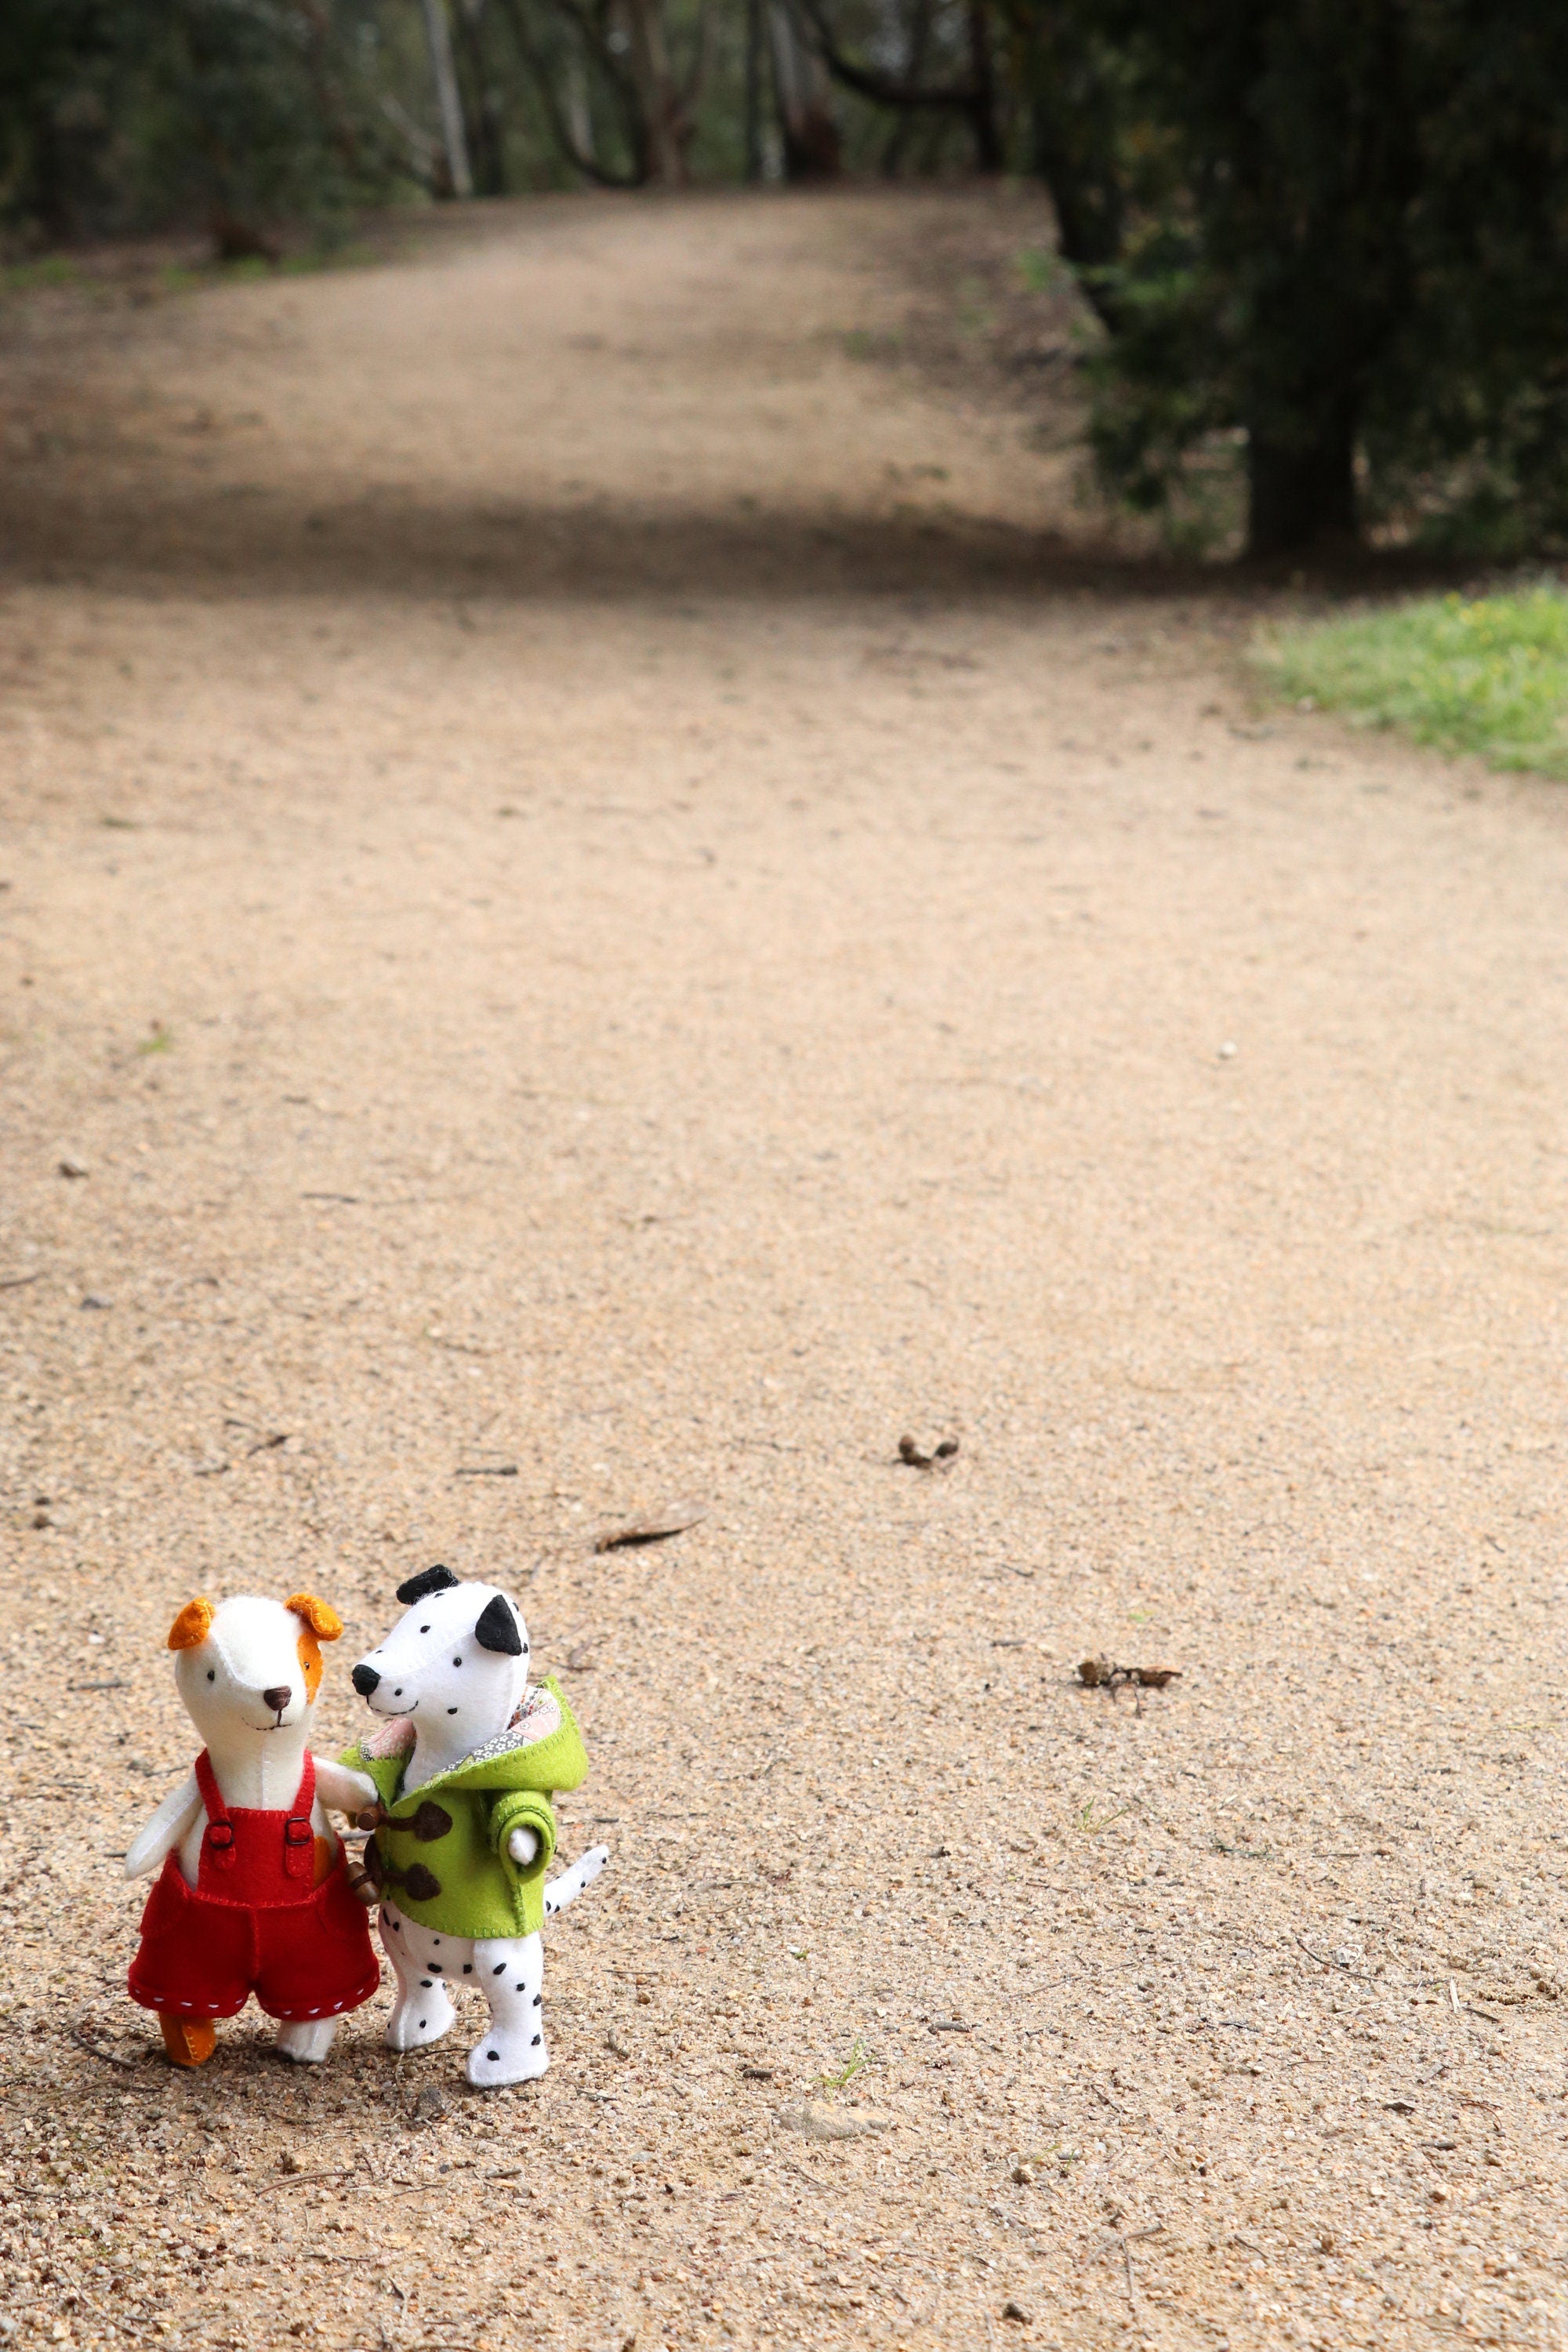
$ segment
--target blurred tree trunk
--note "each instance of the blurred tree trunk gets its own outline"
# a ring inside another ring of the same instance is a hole
[[[423,0],[426,27],[452,194],[460,198],[469,198],[474,191],[449,26],[444,0]]]
[[[986,0],[970,0],[968,25],[973,92],[971,111],[977,169],[984,173],[999,173],[1005,164],[998,118],[996,85]]]
[[[504,124],[500,117],[497,95],[486,57],[483,29],[485,0],[457,0],[457,30],[461,54],[467,68],[471,101],[464,119],[471,132],[470,157],[476,185],[480,193],[493,195],[506,193]]]
[[[906,77],[909,85],[920,87],[925,72],[932,17],[932,0],[915,0],[915,12],[910,34]],[[916,119],[914,110],[903,107],[896,111],[894,122],[881,158],[880,169],[887,177],[896,177],[901,166]]]
[[[531,74],[556,142],[568,161],[587,178],[600,185],[626,188],[647,184],[651,173],[648,134],[638,79],[624,61],[614,38],[622,29],[605,10],[579,5],[577,0],[559,0],[560,12],[571,28],[562,72],[542,41],[527,0],[499,0],[520,54]],[[623,167],[603,152],[597,140],[586,73],[589,66],[596,67],[621,120],[631,161]],[[630,48],[629,32],[623,46]]]
[[[650,179],[667,187],[683,186],[687,182],[685,107],[672,74],[658,0],[625,0],[633,68],[647,131]]]
[[[569,52],[564,69],[563,110],[575,154],[593,165],[595,160],[595,136],[586,71],[584,60],[576,49]]]
[[[763,0],[746,0],[744,89],[744,131],[745,177],[752,185],[761,182],[763,173],[762,131],[763,50]]]
[[[1271,438],[1266,429],[1250,428],[1247,444],[1248,519],[1247,552],[1265,559],[1294,552],[1317,542],[1354,540],[1358,525],[1354,467],[1355,423],[1349,403],[1342,403],[1322,421],[1317,436],[1309,442]]]
[[[785,177],[793,183],[830,180],[838,176],[841,161],[839,136],[831,108],[831,92],[827,73],[816,50],[804,37],[791,0],[770,0],[769,16],[776,92],[784,153]]]
[[[838,43],[826,0],[773,0],[773,25],[794,33],[795,47],[815,72],[837,162],[837,133],[826,113],[829,77],[865,100],[910,114],[964,116],[972,126],[979,168],[988,171],[1003,168],[1004,144],[999,121],[987,0],[973,0],[962,23],[967,29],[970,71],[964,80],[928,83],[923,78],[932,16],[920,0],[906,71],[900,73],[852,58]],[[779,41],[774,40],[782,113],[786,102],[786,62]],[[885,155],[884,169],[897,169],[905,142],[895,135]],[[810,31],[803,39],[795,13],[797,7]]]

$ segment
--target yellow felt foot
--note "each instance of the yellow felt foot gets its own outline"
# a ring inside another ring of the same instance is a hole
[[[216,2031],[214,2021],[184,2020],[165,2012],[159,2012],[159,2021],[167,2054],[172,2063],[179,2067],[193,2068],[201,2065],[210,2058],[216,2045]]]

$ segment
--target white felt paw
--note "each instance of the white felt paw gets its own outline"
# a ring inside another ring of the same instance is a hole
[[[279,2054],[298,2064],[319,2064],[325,2061],[331,2050],[337,2022],[335,2017],[327,2019],[289,2021],[280,2023],[275,2043]]]
[[[455,2008],[438,1979],[416,1979],[410,1985],[400,1984],[398,1996],[385,2031],[385,2045],[395,2052],[404,2053],[435,2043],[447,2032],[455,2020]]]
[[[550,2057],[541,2031],[530,2034],[499,2034],[492,2029],[469,2053],[466,2070],[470,2084],[482,2088],[505,2086],[537,2079],[547,2071]]]

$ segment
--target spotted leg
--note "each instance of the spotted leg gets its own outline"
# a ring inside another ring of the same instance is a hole
[[[434,1957],[437,1939],[386,1904],[380,1912],[381,1940],[395,1971],[398,1991],[385,2033],[386,2046],[400,2053],[436,2042],[448,2031],[457,2014],[443,1984],[444,1965]]]
[[[538,1932],[517,1939],[476,1939],[473,1948],[474,1980],[483,1988],[490,2006],[490,2029],[469,2053],[467,2070],[468,2081],[479,2087],[495,2087],[536,2079],[545,2072],[549,2063],[542,2026],[542,1947]]]

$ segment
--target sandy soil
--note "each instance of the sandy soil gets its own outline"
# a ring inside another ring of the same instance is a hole
[[[1568,799],[1248,705],[1239,591],[1153,583],[1077,541],[1066,462],[981,331],[934,362],[948,256],[1037,236],[1027,207],[881,198],[522,207],[392,267],[154,299],[41,295],[5,319],[1,1230],[6,1609],[0,2333],[19,2342],[350,2347],[838,2346],[1562,2346],[1568,2337],[1563,2146],[1563,982],[1568,974]],[[314,1586],[344,1611],[320,1745],[354,1727],[346,1664],[390,1622],[395,1581],[437,1559],[520,1589],[541,1663],[563,1669],[595,1763],[562,1843],[609,1842],[614,1870],[550,1935],[548,2079],[488,2100],[462,2088],[464,2034],[398,2066],[381,2049],[384,1991],[310,2076],[277,2062],[252,2011],[200,2074],[172,2074],[121,1989],[140,1903],[114,1856],[192,1753],[162,1640],[191,1592]],[[694,1494],[710,1516],[664,1546],[597,1554],[593,1537],[640,1507]],[[1139,1702],[1076,1685],[1086,1654],[1181,1669]],[[902,1434],[961,1445],[945,1472],[900,1463]]]

